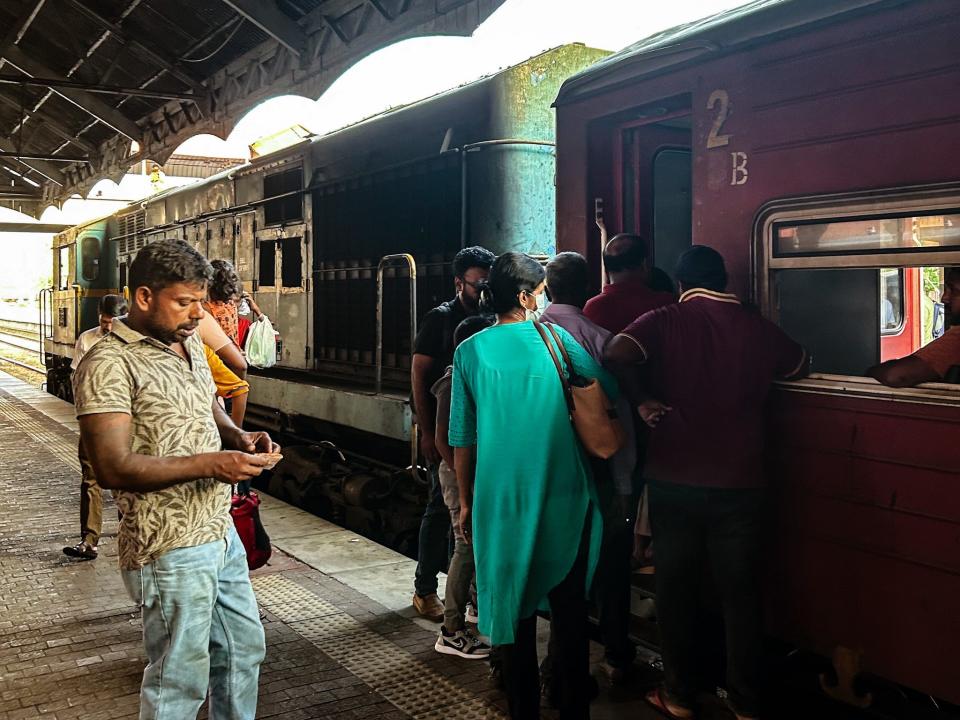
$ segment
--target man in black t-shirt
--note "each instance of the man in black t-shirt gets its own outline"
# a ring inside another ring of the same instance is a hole
[[[438,622],[442,620],[444,607],[437,596],[437,575],[445,567],[449,551],[449,514],[444,503],[437,475],[440,456],[435,444],[435,429],[436,407],[430,388],[453,361],[453,331],[463,319],[479,313],[479,286],[486,278],[496,256],[478,245],[460,250],[453,261],[456,296],[427,313],[422,321],[416,338],[411,369],[411,383],[414,408],[419,428],[420,452],[431,474],[430,497],[421,523],[413,605],[421,616]]]

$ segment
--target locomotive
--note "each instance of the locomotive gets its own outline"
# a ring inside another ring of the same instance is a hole
[[[486,78],[372,118],[323,137],[307,139],[189,186],[158,193],[106,217],[68,229],[53,238],[53,286],[41,293],[41,322],[48,391],[71,400],[69,367],[77,334],[97,324],[97,302],[106,293],[126,292],[128,267],[140,247],[163,238],[184,239],[211,259],[228,259],[279,335],[276,367],[251,371],[247,421],[287,436],[286,459],[271,479],[271,492],[407,553],[413,549],[424,495],[417,470],[416,433],[408,403],[411,354],[418,318],[453,294],[452,257],[464,246],[478,244],[497,252],[518,248],[540,257],[554,253],[554,115],[550,106],[563,80],[608,53],[576,44],[556,48]]]

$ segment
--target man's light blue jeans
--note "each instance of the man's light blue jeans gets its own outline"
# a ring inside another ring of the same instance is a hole
[[[232,523],[224,540],[169,551],[141,569],[121,571],[129,595],[141,606],[145,649],[148,659],[142,682],[140,720],[186,720],[195,718],[209,691],[209,717],[213,720],[251,720],[255,718],[258,694],[259,667],[265,655],[264,634],[255,597],[250,583],[245,551]]]

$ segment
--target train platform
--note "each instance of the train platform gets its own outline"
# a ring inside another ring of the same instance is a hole
[[[77,540],[79,467],[76,455],[77,425],[71,405],[0,371],[0,501],[4,510],[0,523],[0,720],[35,718],[110,720],[137,717],[139,684],[144,664],[139,613],[125,592],[117,568],[116,519],[111,498],[105,493],[104,530],[97,561],[77,562],[62,555],[61,548]],[[262,669],[258,717],[285,720],[367,718],[478,719],[507,717],[505,700],[489,679],[488,664],[438,655],[433,648],[439,626],[414,616],[409,599],[415,562],[371,541],[264,494],[261,517],[275,547],[272,563],[253,573],[253,584],[266,619],[267,657]],[[591,714],[594,719],[661,717],[642,705],[643,682],[630,687],[603,688]]]

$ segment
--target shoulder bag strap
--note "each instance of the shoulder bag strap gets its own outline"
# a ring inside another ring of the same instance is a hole
[[[551,323],[544,323],[553,337],[560,351],[571,377],[575,374],[573,365],[564,345],[555,329]]]
[[[533,323],[548,350],[556,368],[562,387],[568,411],[571,415],[574,411],[574,403],[569,383],[564,373],[555,349],[546,334],[543,328],[543,324],[538,321],[534,320]]]

